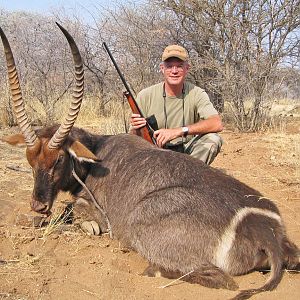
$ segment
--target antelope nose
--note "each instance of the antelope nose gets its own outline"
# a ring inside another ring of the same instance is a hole
[[[47,213],[49,209],[48,205],[35,200],[32,200],[31,203],[31,207],[33,211],[44,214],[48,214]]]

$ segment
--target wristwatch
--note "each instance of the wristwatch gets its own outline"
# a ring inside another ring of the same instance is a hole
[[[189,132],[189,128],[187,127],[182,127],[182,135],[183,137],[187,137],[187,136]]]

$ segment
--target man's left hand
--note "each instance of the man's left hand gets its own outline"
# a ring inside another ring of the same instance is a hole
[[[182,129],[180,128],[173,128],[171,129],[161,129],[154,131],[153,135],[156,140],[157,144],[157,146],[161,148],[168,142],[178,137],[182,136]]]

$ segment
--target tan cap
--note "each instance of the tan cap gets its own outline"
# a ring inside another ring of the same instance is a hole
[[[188,59],[188,55],[186,50],[182,47],[178,45],[170,45],[166,47],[162,55],[162,61],[164,61],[171,57],[175,57],[181,59],[182,61],[186,61]]]

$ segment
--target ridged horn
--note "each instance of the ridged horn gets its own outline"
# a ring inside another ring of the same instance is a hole
[[[36,135],[32,128],[25,110],[25,107],[23,99],[17,71],[16,68],[14,59],[9,42],[1,27],[0,28],[0,33],[5,53],[7,67],[8,73],[9,83],[12,96],[14,110],[16,115],[17,121],[21,131],[24,136],[27,147],[33,147],[37,139]]]
[[[82,59],[78,48],[74,40],[70,34],[61,25],[56,22],[57,25],[61,30],[67,39],[68,42],[71,49],[72,54],[75,66],[75,86],[73,90],[73,95],[72,100],[69,111],[64,123],[60,126],[51,139],[48,145],[49,149],[56,149],[60,147],[68,135],[74,124],[77,118],[79,112],[83,97],[84,83],[84,72]]]

